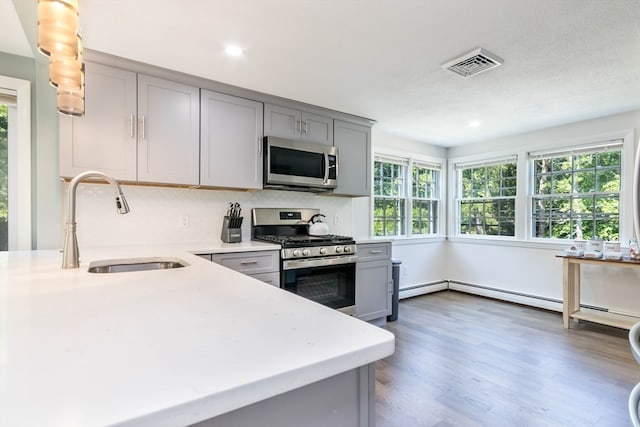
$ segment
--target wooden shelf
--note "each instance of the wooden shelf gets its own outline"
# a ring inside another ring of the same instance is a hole
[[[581,265],[585,264],[590,265],[605,265],[635,269],[640,268],[640,261],[627,259],[619,260],[610,260],[558,255],[557,257],[563,259],[563,323],[565,328],[569,328],[571,325],[570,319],[582,320],[606,325],[624,329],[629,329],[636,323],[640,321],[640,317],[629,316],[602,311],[586,309],[582,309],[580,305],[580,293]]]
[[[628,330],[636,323],[640,321],[640,318],[636,317],[605,312],[594,310],[582,309],[582,310],[571,313],[570,317],[577,320],[581,320],[615,327]]]

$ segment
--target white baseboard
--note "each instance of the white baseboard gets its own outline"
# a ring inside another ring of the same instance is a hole
[[[448,289],[448,281],[440,281],[440,282],[418,285],[403,289],[399,289],[399,299],[409,298],[412,297],[427,294],[434,292]]]
[[[562,301],[555,301],[545,298],[492,288],[488,288],[482,286],[450,281],[448,287],[449,289],[493,298],[516,303],[528,305],[534,307],[560,312],[563,312]]]

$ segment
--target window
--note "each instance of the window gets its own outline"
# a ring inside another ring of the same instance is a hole
[[[605,240],[619,240],[619,223],[622,152],[622,141],[616,141],[605,146],[590,147],[557,153],[530,154],[530,158],[533,163],[532,232],[533,237],[565,239],[587,239],[599,237]]]
[[[6,105],[6,114],[2,120],[6,130],[2,137],[6,136],[6,153],[2,154],[7,161],[6,190],[2,190],[6,198],[7,236],[8,241],[6,245],[10,250],[28,250],[32,249],[31,234],[31,108],[30,82],[0,75],[0,104]],[[4,177],[2,183],[3,189],[5,184]]]
[[[439,188],[440,165],[430,164],[409,159],[400,159],[377,156],[374,165],[374,199],[373,230],[374,236],[397,236],[428,235],[437,234],[438,230]],[[409,230],[407,224],[412,224]]]
[[[0,251],[4,251],[8,250],[8,165],[8,107],[2,103],[2,99],[0,99]]]
[[[426,165],[414,164],[412,167],[412,234],[421,235],[437,233],[438,215],[439,171],[431,168]]]
[[[373,222],[374,236],[397,236],[405,234],[405,178],[407,164],[399,163],[393,163],[386,161],[374,161],[374,218]]]
[[[516,214],[515,210],[517,175],[517,165],[515,157],[507,160],[492,163],[469,165],[462,164],[456,165],[459,186],[458,191],[459,233],[470,235],[515,236],[515,222]]]

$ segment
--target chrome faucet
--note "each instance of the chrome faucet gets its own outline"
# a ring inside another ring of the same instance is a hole
[[[76,188],[81,181],[87,178],[102,178],[114,187],[116,191],[116,206],[119,214],[126,214],[130,211],[125,197],[117,181],[111,177],[101,172],[95,171],[87,171],[76,176],[70,182],[68,190],[68,202],[67,217],[65,227],[65,237],[63,249],[63,257],[62,268],[65,269],[79,268],[79,252],[76,233]]]

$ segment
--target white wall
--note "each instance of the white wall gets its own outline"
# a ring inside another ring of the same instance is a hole
[[[163,244],[219,241],[222,221],[230,202],[240,202],[242,209],[243,223],[242,228],[243,240],[250,240],[251,209],[255,207],[283,207],[318,208],[326,217],[332,234],[350,235],[353,225],[351,198],[323,196],[308,193],[267,190],[250,192],[137,186],[122,186],[131,210],[130,214],[120,215],[116,213],[113,188],[106,184],[81,183],[77,189],[77,234],[80,247],[137,244]],[[66,209],[68,183],[62,183],[63,199],[61,210],[64,216]],[[189,224],[187,228],[182,227],[180,218],[187,215]],[[62,232],[62,222],[56,226]]]
[[[402,262],[400,273],[400,289],[412,288],[416,286],[437,283],[443,281],[446,277],[445,247],[447,242],[442,238],[433,239],[394,239],[392,256]],[[375,125],[372,132],[372,139],[373,151],[384,152],[388,154],[395,154],[401,156],[416,156],[445,159],[447,154],[445,148],[406,139],[377,130]],[[359,199],[354,204],[354,218],[366,218],[368,227],[366,236],[370,236],[371,212],[371,201],[368,197]],[[435,290],[442,289],[447,286],[429,286],[420,290],[403,291],[401,297],[410,296]]]
[[[522,294],[557,300],[562,300],[562,261],[554,256],[563,252],[565,245],[539,244],[521,241],[510,244],[505,242],[475,242],[471,239],[461,239],[451,238],[447,246],[447,279],[502,290],[514,293],[491,292],[483,289],[452,285],[451,287],[554,309],[561,309],[560,305],[541,300],[530,299],[517,294]],[[640,110],[626,113],[542,130],[467,146],[454,147],[449,150],[449,158],[463,157],[478,154],[502,153],[511,150],[564,145],[576,141],[597,140],[598,136],[631,130],[632,134],[639,135],[640,123]],[[582,303],[619,311],[640,315],[640,273],[633,270],[616,267],[583,266],[582,285]],[[631,235],[629,203],[621,213],[621,223],[626,224],[622,239],[623,246]]]

